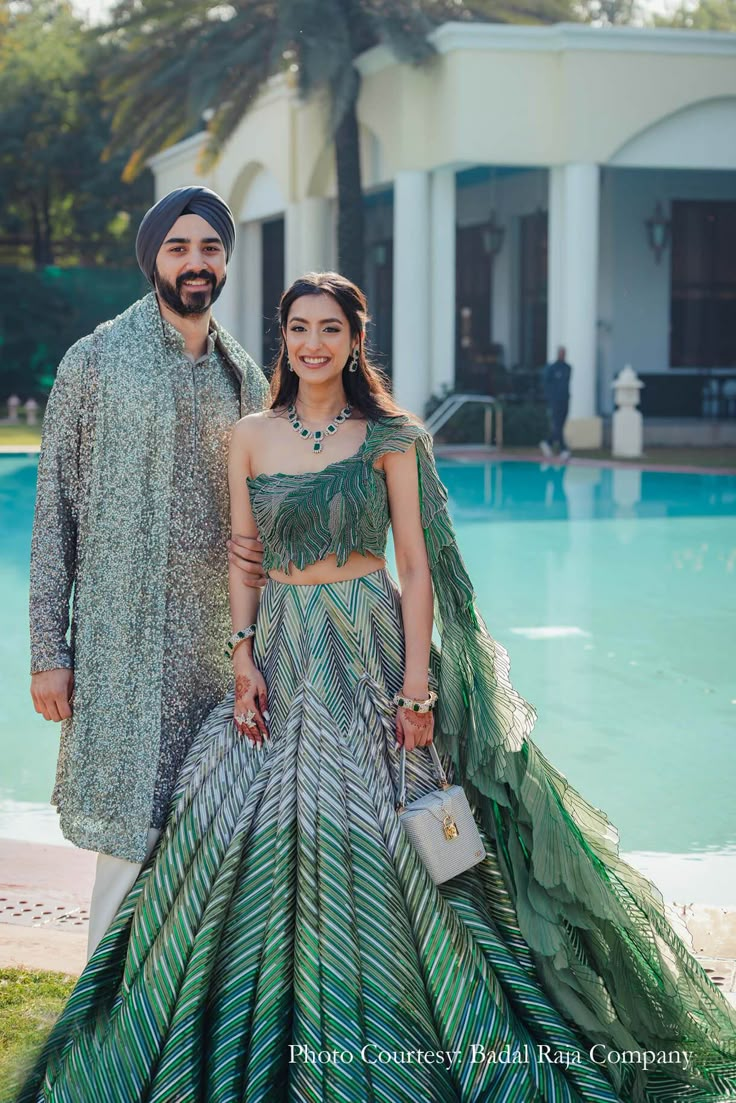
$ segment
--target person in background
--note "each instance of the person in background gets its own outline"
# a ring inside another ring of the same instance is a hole
[[[63,724],[52,804],[57,806],[63,835],[76,845],[99,853],[90,909],[88,953],[92,953],[158,839],[179,770],[200,722],[229,687],[232,674],[219,641],[229,630],[228,571],[229,501],[226,466],[230,430],[241,416],[261,409],[269,391],[265,376],[235,340],[211,318],[211,308],[224,286],[236,230],[228,204],[206,187],[177,188],[154,205],[141,221],[136,243],[137,260],[153,291],[73,345],[60,365],[44,419],[31,557],[30,602],[32,697],[37,713]],[[264,581],[257,543],[244,541],[238,557],[256,588]],[[72,589],[71,639],[67,640]]]
[[[569,385],[572,366],[566,361],[566,350],[564,346],[558,346],[556,360],[546,365],[543,370],[543,389],[552,428],[550,438],[540,441],[540,449],[547,458],[552,456],[555,443],[559,445],[559,455],[562,460],[570,459],[570,451],[564,439],[564,424],[567,417],[569,405]]]

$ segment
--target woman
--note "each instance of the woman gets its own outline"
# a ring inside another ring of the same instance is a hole
[[[235,692],[210,715],[189,752],[162,839],[76,986],[22,1099],[107,1103],[246,1100],[449,1101],[709,1101],[736,1099],[736,1016],[667,923],[658,891],[619,858],[613,826],[572,789],[529,739],[536,712],[509,684],[507,654],[484,628],[453,533],[426,430],[395,406],[365,354],[366,301],[356,286],[332,273],[301,278],[282,296],[282,343],[268,411],[242,419],[231,437],[230,483],[233,532],[260,536],[269,580],[260,599],[231,572]],[[401,744],[407,753],[408,801],[437,787],[427,746],[435,740],[449,776],[465,787],[484,838],[486,858],[455,878],[436,886],[401,826],[395,810]],[[390,515],[401,591],[386,573],[384,554]],[[442,651],[432,644],[433,603]]]

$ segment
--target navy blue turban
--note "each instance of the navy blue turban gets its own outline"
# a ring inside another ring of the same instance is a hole
[[[136,254],[139,265],[147,279],[153,286],[156,257],[172,226],[181,215],[188,214],[198,215],[208,222],[223,243],[227,260],[229,260],[235,244],[235,224],[231,211],[223,199],[210,189],[202,186],[185,186],[170,192],[149,209],[141,221],[136,240]]]

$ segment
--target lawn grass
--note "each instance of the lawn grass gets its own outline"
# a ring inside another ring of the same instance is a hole
[[[22,423],[16,424],[0,424],[0,445],[26,445],[30,444],[37,445],[41,443],[41,426],[28,426]]]
[[[65,974],[16,968],[1,968],[0,973],[0,1103],[11,1100],[20,1086],[22,1071],[38,1052],[40,1047],[66,1002],[78,978]]]

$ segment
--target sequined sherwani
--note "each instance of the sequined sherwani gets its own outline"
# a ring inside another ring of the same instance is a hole
[[[162,319],[153,293],[73,346],[62,361],[45,415],[32,546],[30,598],[32,671],[75,667],[73,718],[63,723],[53,803],[57,805],[63,832],[75,845],[141,862],[149,826],[162,827],[180,764],[201,721],[227,690],[231,674],[222,650],[230,629],[225,542],[229,531],[227,452],[230,429],[239,417],[265,405],[267,380],[239,345],[215,322],[213,351],[194,365],[185,355],[183,337]],[[72,589],[71,640],[66,642]]]

